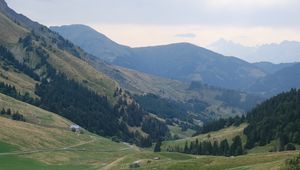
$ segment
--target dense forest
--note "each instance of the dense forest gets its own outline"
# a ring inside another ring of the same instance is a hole
[[[195,136],[200,134],[204,134],[213,131],[217,131],[230,126],[238,126],[246,121],[246,120],[245,116],[240,117],[238,116],[234,117],[230,117],[225,119],[223,118],[221,118],[218,120],[213,121],[203,125],[203,126],[198,129],[198,131],[193,135]]]
[[[69,80],[64,74],[57,74],[51,78],[51,81],[43,80],[41,84],[36,86],[36,94],[41,97],[41,107],[59,114],[65,117],[92,132],[105,136],[116,136],[126,141],[142,146],[150,146],[152,141],[156,140],[159,138],[163,138],[168,134],[168,129],[165,124],[156,120],[153,118],[145,118],[146,112],[134,102],[130,103],[130,104],[120,98],[117,104],[113,106],[109,103],[107,98],[99,95],[89,90],[73,80]],[[140,126],[144,127],[145,132],[149,132],[149,137],[143,137],[139,132],[130,132],[126,124],[137,127]]]
[[[176,146],[175,147],[171,146],[168,146],[167,151],[172,152],[179,152],[184,153],[197,155],[201,155],[230,156],[234,156],[241,155],[245,153],[242,145],[242,141],[240,137],[241,136],[237,136],[232,139],[231,145],[229,145],[229,143],[226,138],[219,143],[218,141],[214,141],[213,143],[210,141],[205,141],[199,142],[198,139],[189,143],[186,141],[184,148]]]
[[[249,149],[258,146],[262,146],[267,144],[276,139],[279,140],[279,144],[278,149],[280,151],[290,148],[286,147],[292,145],[288,143],[300,144],[300,90],[292,89],[289,92],[283,93],[276,96],[264,102],[254,109],[248,114],[246,119],[249,125],[244,131],[244,132],[248,139],[245,147]]]
[[[147,94],[145,95],[135,95],[134,97],[137,102],[147,111],[155,114],[161,117],[166,119],[171,120],[174,118],[179,119],[182,121],[188,122],[192,121],[193,118],[206,122],[210,120],[205,116],[201,114],[209,105],[207,103],[197,100],[191,100],[187,102],[182,102],[169,99],[162,98],[154,94]],[[198,113],[193,115],[193,117],[187,113],[190,113],[188,112]]]

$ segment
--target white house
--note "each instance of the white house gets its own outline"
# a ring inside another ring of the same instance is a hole
[[[81,127],[79,125],[73,124],[74,125],[70,125],[70,128],[72,131],[79,132]]]

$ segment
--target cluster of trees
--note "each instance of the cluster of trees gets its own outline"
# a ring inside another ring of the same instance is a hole
[[[234,117],[232,117],[224,119],[225,118],[222,118],[218,120],[205,124],[204,125],[203,127],[199,128],[197,132],[193,135],[195,136],[201,134],[203,134],[214,131],[217,131],[224,128],[231,126],[238,126],[246,121],[246,120],[245,116],[240,117],[238,116]]]
[[[263,146],[269,143],[273,140],[279,140],[279,144],[278,149],[280,151],[292,148],[290,143],[300,144],[300,90],[292,89],[289,92],[283,93],[276,96],[264,102],[254,109],[248,114],[246,118],[249,125],[244,131],[244,132],[247,137],[247,142],[245,146],[248,150],[256,146]]]
[[[217,96],[216,98],[223,101],[225,105],[233,107],[235,107],[243,109],[247,111],[249,111],[261,101],[262,101],[262,98],[259,97],[254,95],[249,94],[248,93],[242,101],[242,97],[240,93],[236,91],[227,89],[222,89],[222,94]]]
[[[3,108],[0,113],[0,115],[4,116],[9,117],[13,120],[20,121],[24,121],[25,123],[25,119],[24,116],[17,111],[18,112],[12,112],[11,109],[8,109],[6,110]]]
[[[170,135],[168,127],[161,121],[155,118],[153,118],[149,116],[145,116],[144,120],[143,121],[141,129],[145,132],[149,134],[154,141],[162,139],[166,139],[170,138]]]
[[[20,61],[16,60],[12,53],[5,47],[1,45],[0,46],[0,59],[3,61],[5,61],[5,64],[13,66],[14,68],[20,70],[18,71],[22,72],[27,75],[34,79],[34,80],[39,81],[39,77],[31,68],[24,64],[19,62]]]
[[[11,85],[3,83],[4,82],[0,82],[0,93],[1,93],[14,98],[22,101],[28,103],[35,105],[38,105],[39,104],[39,100],[37,99],[32,98],[29,93],[26,92],[24,95],[17,91],[15,87]]]
[[[212,144],[211,141],[207,141],[199,142],[197,138],[195,141],[190,142],[190,144],[186,141],[184,148],[182,148],[178,146],[173,147],[169,146],[166,151],[174,152],[178,152],[190,154],[199,155],[209,155],[228,156],[234,156],[241,155],[245,153],[242,145],[242,141],[240,137],[241,136],[237,136],[232,139],[232,142],[230,146],[229,143],[226,138],[219,143],[218,141],[214,141]]]
[[[93,132],[106,136],[112,136],[119,133],[119,128],[118,119],[120,113],[111,106],[108,101],[106,97],[100,96],[94,92],[89,90],[73,80],[69,80],[64,74],[58,74],[52,77],[50,82],[43,78],[41,85],[36,85],[36,94],[41,97],[41,102],[40,107],[51,111],[59,114],[65,117],[74,122],[82,127],[87,129]]]
[[[135,95],[134,97],[137,102],[147,111],[155,114],[165,119],[168,119],[168,123],[170,124],[174,123],[173,121],[175,118],[185,122],[189,122],[189,123],[193,124],[193,118],[206,121],[204,117],[200,117],[202,112],[208,107],[208,104],[204,102],[197,100],[190,100],[187,102],[182,102],[169,99],[162,98],[154,94],[147,94],[145,95]],[[195,117],[195,114],[191,115],[189,112],[198,113],[196,114],[199,117]],[[195,127],[190,127],[195,129],[197,128]]]

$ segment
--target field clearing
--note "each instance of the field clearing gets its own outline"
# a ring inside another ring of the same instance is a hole
[[[163,142],[162,149],[167,149],[168,146],[179,146],[184,147],[186,140],[189,144],[189,142],[194,141],[197,139],[200,141],[208,141],[208,140],[212,142],[215,141],[219,141],[219,142],[224,139],[227,139],[230,144],[231,140],[231,138],[232,140],[235,136],[240,135],[244,143],[246,139],[246,137],[243,133],[244,128],[247,127],[247,124],[241,124],[240,126],[236,127],[233,126],[222,129],[222,130],[211,132],[207,134],[202,134],[197,136],[185,138],[186,139],[180,139],[173,141],[167,141]]]

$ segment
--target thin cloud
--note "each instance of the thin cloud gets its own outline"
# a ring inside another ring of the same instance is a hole
[[[186,33],[182,34],[176,34],[175,37],[182,38],[195,38],[198,36],[196,34],[190,33]]]

